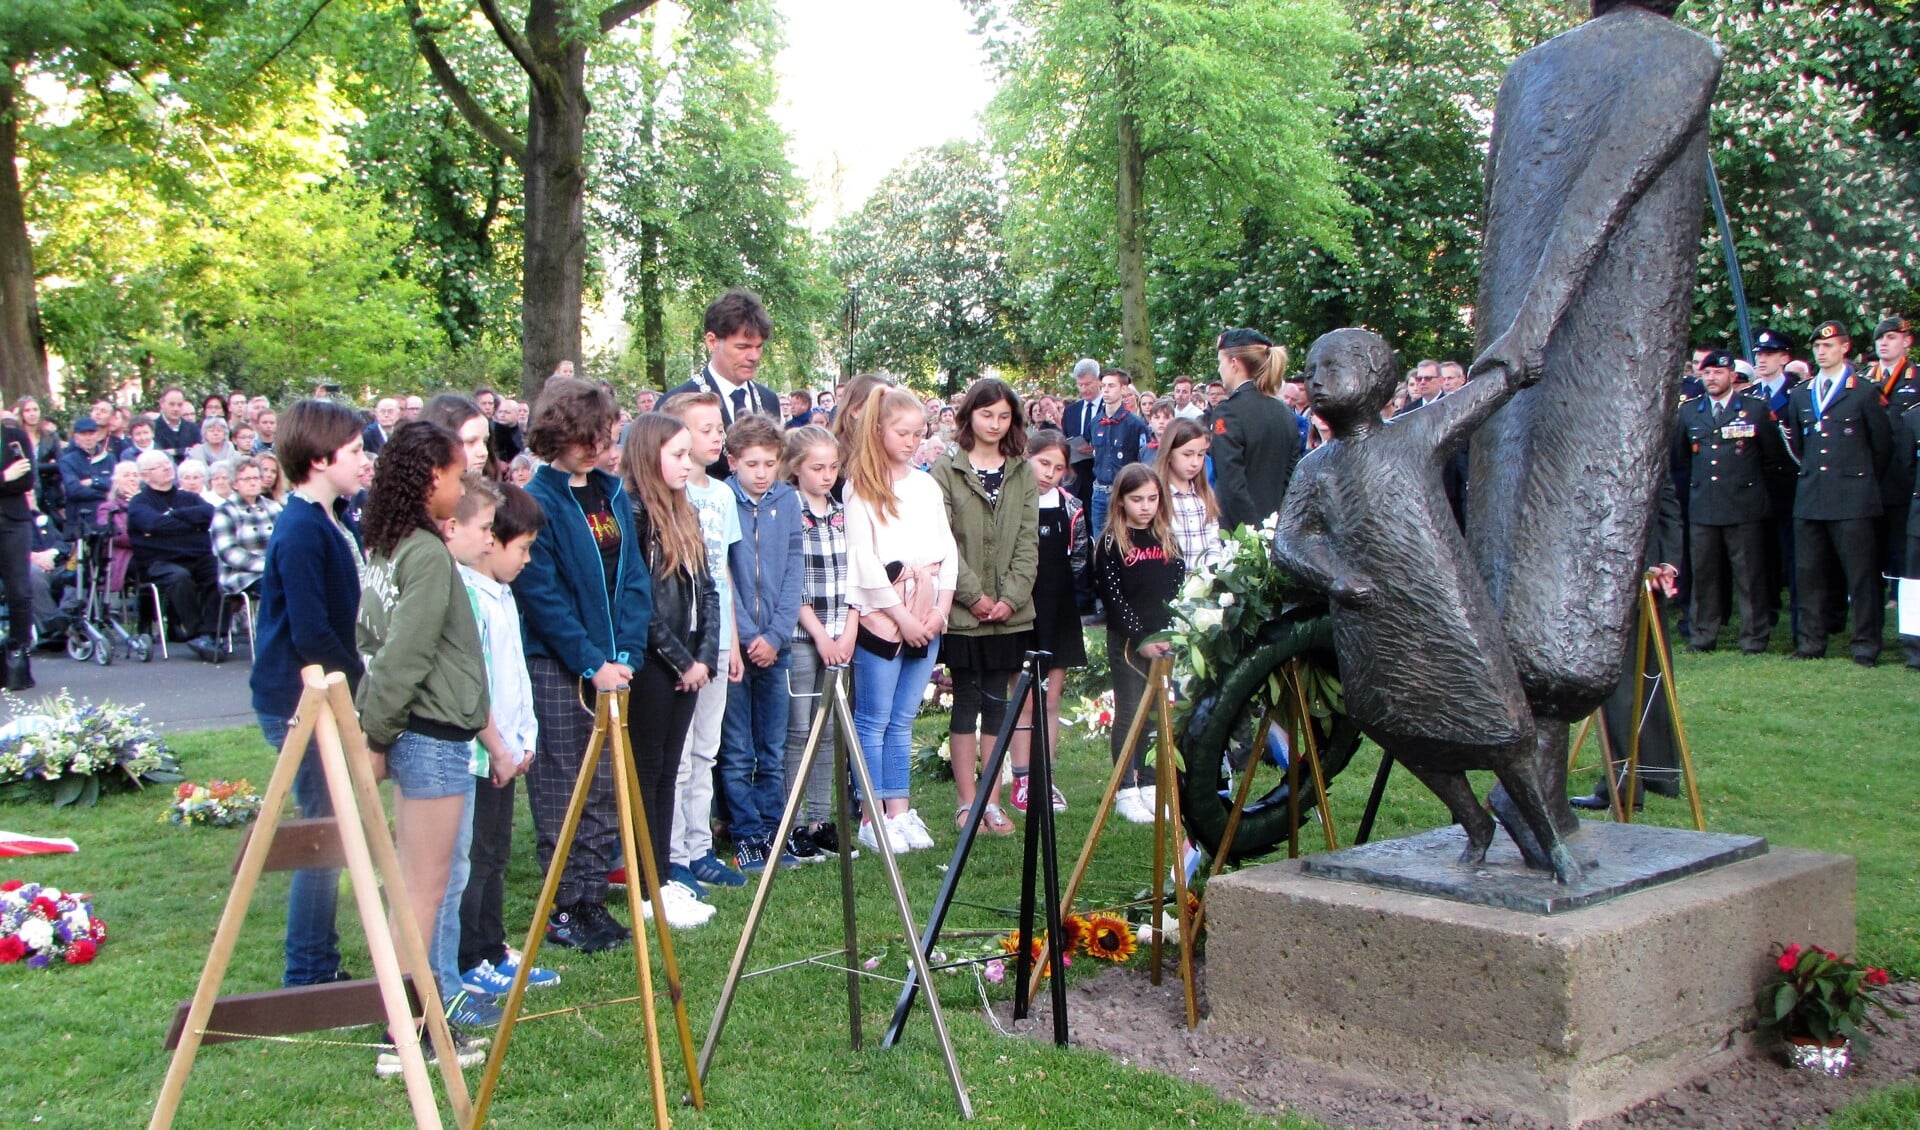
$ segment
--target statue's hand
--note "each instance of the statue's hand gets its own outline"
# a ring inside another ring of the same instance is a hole
[[[1491,344],[1474,362],[1469,371],[1469,379],[1478,378],[1496,369],[1504,371],[1515,387],[1524,388],[1536,384],[1544,372],[1544,351],[1536,351],[1522,356],[1512,330]]]

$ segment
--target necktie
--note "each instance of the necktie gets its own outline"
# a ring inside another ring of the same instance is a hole
[[[1828,400],[1831,392],[1833,381],[1829,378],[1822,377],[1818,383],[1818,399],[1823,406]]]
[[[732,395],[734,410],[734,416],[736,420],[748,412],[748,391],[745,385],[733,390]]]

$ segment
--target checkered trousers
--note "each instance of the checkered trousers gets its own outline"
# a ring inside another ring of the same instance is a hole
[[[535,826],[538,860],[543,872],[550,866],[593,727],[593,712],[582,705],[581,680],[549,657],[528,657],[538,731],[536,754],[527,773],[528,796]],[[607,874],[621,859],[618,818],[611,757],[602,753],[555,899],[556,908],[584,901],[604,904],[608,891]]]

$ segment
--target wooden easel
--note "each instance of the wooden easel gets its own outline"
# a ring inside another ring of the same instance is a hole
[[[483,1073],[470,1125],[483,1126],[523,1004],[529,970],[534,966],[600,760],[610,745],[622,848],[631,880],[636,860],[653,913],[654,926],[688,1080],[690,1100],[695,1109],[705,1109],[701,1077],[695,1070],[692,1037],[676,958],[667,924],[658,865],[652,850],[648,819],[638,789],[627,732],[628,690],[600,691],[595,705],[595,723],[532,918],[515,976],[503,1003],[503,1015]],[[661,1130],[670,1126],[661,1045],[648,946],[640,905],[632,904],[633,949],[639,996],[613,1003],[640,1002],[648,1055],[649,1081],[655,1126]],[[587,1005],[529,1016],[525,1019],[572,1013]]]
[[[780,866],[771,859],[761,873],[699,1060],[695,1080],[703,1079],[710,1069],[740,984],[747,978],[799,965],[819,965],[844,969],[847,978],[850,1042],[855,1051],[863,1046],[859,980],[868,973],[859,965],[852,858],[855,833],[847,787],[848,770],[853,772],[863,796],[876,806],[874,782],[855,730],[849,695],[848,668],[828,668],[803,754],[790,783],[789,794],[773,838],[777,852],[798,820],[807,780],[818,755],[829,711],[836,721],[834,772],[844,934],[843,949],[754,973],[746,968]],[[926,953],[916,929],[901,873],[887,834],[882,828],[873,837],[903,930],[911,970],[927,988],[928,1005],[950,1083],[962,1118],[971,1120],[973,1112],[941,1006],[934,990]],[[830,965],[828,959],[839,956],[839,965]]]
[[[194,995],[178,1009],[168,1041],[174,1052],[149,1125],[150,1130],[170,1128],[201,1044],[385,1021],[397,1049],[416,1128],[443,1126],[420,1044],[408,990],[417,998],[458,1126],[469,1125],[472,1111],[421,932],[410,913],[396,849],[389,831],[364,737],[343,676],[311,665],[302,671],[305,688],[262,802],[261,812],[242,849],[233,885]],[[376,978],[221,998],[217,997],[262,871],[324,866],[343,860],[349,873]],[[310,740],[316,742],[335,816],[331,819],[284,822],[280,818]],[[399,928],[398,947],[379,896],[384,883]]]
[[[1672,719],[1681,772],[1695,831],[1706,831],[1704,809],[1680,711],[1664,623],[1661,617],[1652,571],[1643,577],[1632,681],[1636,689],[1635,702],[1639,702],[1638,690],[1646,680],[1650,655],[1660,679],[1664,699]],[[1612,814],[1616,822],[1633,823],[1633,797],[1637,791],[1642,727],[1636,722],[1628,739],[1628,757],[1624,778],[1616,778],[1604,715],[1597,711],[1584,722],[1569,752],[1569,773],[1575,769],[1582,744],[1596,724],[1600,729],[1604,779],[1609,790]]]
[[[1289,859],[1298,857],[1300,763],[1306,763],[1316,792],[1316,804],[1328,851],[1336,850],[1338,846],[1309,700],[1306,691],[1301,659],[1290,660],[1284,667],[1282,698],[1264,715],[1246,771],[1242,773],[1220,844],[1214,854],[1208,870],[1208,888],[1229,858],[1245,809],[1264,743],[1273,726],[1281,722],[1283,706],[1291,705],[1290,713],[1295,724],[1291,737],[1286,775],[1289,789],[1288,803]],[[1203,891],[1190,928],[1197,935],[1205,921],[1206,895]]]
[[[1143,693],[1084,845],[1059,901],[1063,910],[1072,908],[1096,847],[1150,717],[1157,722],[1158,742],[1154,768],[1154,857],[1150,907],[1154,916],[1150,960],[1150,982],[1160,985],[1164,932],[1161,928],[1167,876],[1170,836],[1174,858],[1174,894],[1180,931],[1180,967],[1188,1027],[1198,1025],[1197,997],[1193,971],[1193,932],[1188,913],[1186,871],[1179,851],[1182,833],[1169,698],[1172,658],[1165,656],[1151,661]],[[1042,939],[1028,989],[1029,997],[1038,992],[1050,954],[1050,939]]]

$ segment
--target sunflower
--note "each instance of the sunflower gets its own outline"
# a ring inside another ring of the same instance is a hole
[[[1099,914],[1087,918],[1086,952],[1096,958],[1117,963],[1126,962],[1132,957],[1136,949],[1135,935],[1126,921],[1113,915]]]
[[[1049,976],[1053,967],[1050,958],[1043,960],[1044,933],[1031,938],[1029,945],[1029,959],[1032,965],[1038,969],[1042,977]],[[1018,955],[1018,932],[1016,931],[999,940],[999,947],[1002,952],[1012,956]],[[1070,947],[1063,956],[1064,966],[1071,967],[1074,950]]]
[[[1085,951],[1088,935],[1088,923],[1082,916],[1068,914],[1063,917],[1062,924],[1063,952],[1069,956]]]

